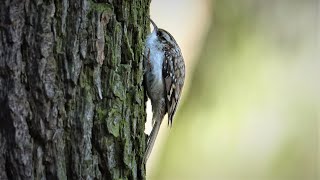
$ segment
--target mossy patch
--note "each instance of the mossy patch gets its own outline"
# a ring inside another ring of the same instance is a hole
[[[101,13],[104,12],[111,12],[109,13],[113,12],[113,6],[107,3],[99,3],[92,1],[94,0],[89,0],[90,8],[92,11],[101,12]]]

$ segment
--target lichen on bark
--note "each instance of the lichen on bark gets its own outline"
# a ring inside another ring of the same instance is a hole
[[[144,125],[146,116],[145,111],[145,94],[142,81],[143,77],[142,56],[144,40],[148,29],[147,15],[149,10],[150,0],[124,1],[100,0],[48,0],[42,1],[30,0],[26,1],[12,0],[4,0],[0,7],[0,102],[1,106],[0,117],[0,179],[145,179],[145,168],[142,162],[145,145]]]

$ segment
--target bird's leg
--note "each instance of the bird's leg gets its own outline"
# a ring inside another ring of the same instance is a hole
[[[150,59],[150,48],[148,51],[147,60],[147,64],[151,71],[152,67]]]
[[[144,70],[144,75],[148,70],[151,71],[152,69],[152,67],[150,59],[150,49],[148,49],[148,52],[146,57],[144,53],[143,55],[144,59],[146,62],[145,66],[146,66]]]

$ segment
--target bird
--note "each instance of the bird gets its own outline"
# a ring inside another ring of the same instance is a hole
[[[153,26],[153,31],[146,37],[144,53],[145,57],[144,63],[145,71],[144,77],[146,86],[147,95],[151,102],[153,115],[152,120],[152,130],[147,140],[147,144],[146,151],[144,155],[143,162],[146,163],[152,150],[163,119],[166,114],[168,114],[168,125],[171,127],[176,110],[179,103],[185,79],[185,63],[179,46],[173,36],[165,30],[158,27],[151,18],[147,17]]]

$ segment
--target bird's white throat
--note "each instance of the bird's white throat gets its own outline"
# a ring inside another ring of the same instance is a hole
[[[162,70],[164,55],[164,53],[160,44],[158,40],[158,38],[155,31],[152,32],[152,33],[147,36],[146,45],[145,55],[148,56],[149,56],[151,65],[152,67],[152,73],[157,81],[162,81]],[[149,51],[150,49],[150,53],[149,55]]]

